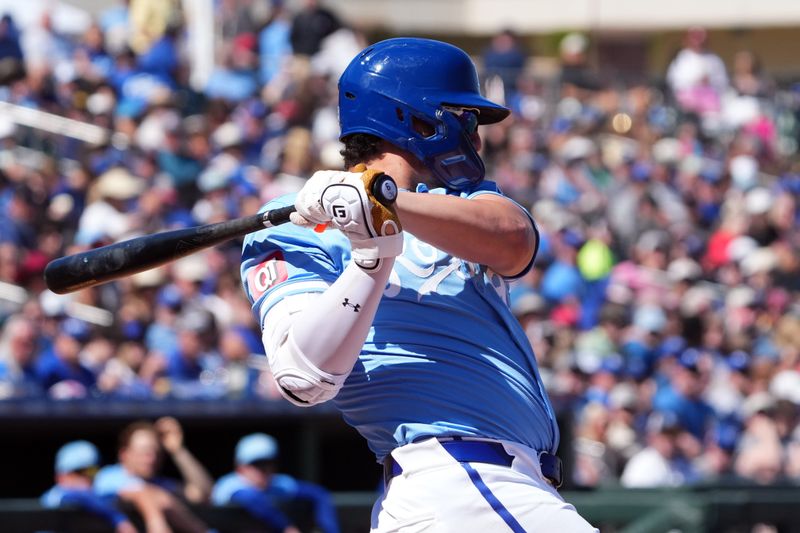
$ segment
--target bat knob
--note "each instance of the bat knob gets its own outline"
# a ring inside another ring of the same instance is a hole
[[[398,195],[398,188],[395,182],[391,176],[384,174],[382,174],[375,179],[372,185],[372,193],[376,200],[384,205],[388,205],[394,203]]]

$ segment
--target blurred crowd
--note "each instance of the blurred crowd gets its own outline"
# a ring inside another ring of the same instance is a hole
[[[559,411],[572,416],[564,441],[574,456],[571,481],[577,485],[673,486],[687,483],[742,480],[766,483],[800,479],[800,329],[798,231],[800,87],[769,78],[752,52],[743,49],[729,65],[714,52],[705,30],[693,27],[659,79],[623,79],[589,62],[590,41],[576,32],[560,40],[557,77],[543,78],[531,66],[535,55],[513,31],[500,32],[475,54],[487,96],[511,107],[510,119],[481,129],[488,177],[533,214],[542,236],[535,268],[511,286],[510,303],[533,344],[545,383]],[[340,168],[335,81],[350,59],[367,44],[367,37],[314,0],[290,6],[278,0],[214,2],[214,66],[199,77],[192,19],[176,2],[131,0],[108,10],[79,34],[59,34],[46,12],[36,26],[22,30],[9,15],[0,20],[0,102],[61,116],[101,128],[103,142],[83,142],[77,128],[46,131],[0,117],[0,392],[3,398],[241,399],[278,397],[263,361],[263,348],[239,279],[239,242],[233,241],[162,268],[61,297],[45,289],[41,273],[50,259],[138,235],[219,221],[256,212],[265,201],[298,189],[316,168]]]

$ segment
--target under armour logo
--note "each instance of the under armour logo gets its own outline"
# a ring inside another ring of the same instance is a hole
[[[349,307],[353,308],[354,312],[359,312],[360,308],[360,304],[354,304],[350,303],[349,299],[347,298],[346,297],[342,303],[343,307]]]
[[[341,205],[333,205],[331,209],[333,213],[333,215],[337,218],[346,218],[347,214],[347,212],[345,206]]]

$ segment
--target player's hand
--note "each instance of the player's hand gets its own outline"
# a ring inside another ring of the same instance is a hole
[[[318,171],[309,180],[297,196],[295,204],[296,212],[291,215],[292,222],[304,226],[328,225],[341,231],[351,240],[352,256],[354,261],[365,270],[376,270],[382,258],[394,257],[401,254],[403,245],[402,227],[393,205],[386,206],[377,201],[372,193],[373,182],[383,173],[373,170],[367,170],[362,166],[355,172],[333,171]]]
[[[183,431],[179,422],[174,417],[162,417],[155,422],[155,427],[158,433],[162,446],[168,453],[173,454],[183,448]]]

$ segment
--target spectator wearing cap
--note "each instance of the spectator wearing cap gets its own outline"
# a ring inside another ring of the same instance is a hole
[[[715,416],[714,411],[704,399],[703,395],[708,377],[709,355],[695,348],[686,348],[678,358],[678,362],[669,378],[669,382],[662,385],[653,397],[652,404],[655,410],[672,412],[678,417],[681,424],[692,436],[700,441],[704,440],[708,429]]]
[[[655,411],[647,418],[646,429],[647,446],[632,457],[627,463],[622,473],[620,481],[625,488],[633,488],[675,487],[694,481],[696,477],[696,473],[692,465],[685,455],[681,445],[681,438],[685,434],[676,414],[668,411]]]
[[[610,415],[607,407],[599,403],[593,402],[586,405],[581,411],[575,432],[575,437],[572,443],[574,455],[573,482],[580,487],[596,487],[614,483],[617,477],[618,459],[613,450],[607,443],[607,432],[610,422]]]
[[[569,299],[580,299],[585,289],[585,283],[576,265],[577,252],[585,241],[584,237],[580,232],[570,229],[564,229],[557,234],[553,244],[555,259],[547,268],[542,278],[540,287],[541,295],[554,304],[562,303]]]
[[[734,472],[734,459],[737,445],[741,430],[740,423],[734,418],[718,420],[710,432],[702,454],[695,460],[695,467],[705,482],[713,484],[730,484],[736,482],[740,483],[744,481]]]
[[[3,208],[0,212],[0,243],[9,243],[24,250],[35,250],[37,243],[37,239],[35,230],[36,218],[36,201],[34,192],[26,185],[18,185],[8,190],[2,199]]]
[[[163,354],[167,354],[177,350],[177,331],[175,326],[183,305],[183,296],[178,288],[173,284],[166,284],[160,288],[156,294],[154,305],[154,315],[153,320],[147,327],[144,338],[145,346],[150,350],[155,350]]]
[[[92,491],[92,482],[95,474],[100,465],[100,458],[97,448],[90,442],[83,440],[68,442],[57,451],[55,461],[55,485],[41,496],[40,501],[43,507],[54,509],[64,508],[79,509],[98,515],[114,528],[115,533],[135,533],[136,529],[130,522],[125,514]]]
[[[750,374],[752,363],[752,357],[747,351],[738,349],[731,352],[723,357],[718,358],[707,387],[705,397],[714,410],[721,416],[735,414],[748,396],[753,392],[754,384]]]
[[[520,285],[511,289],[510,296],[510,305],[512,312],[526,333],[534,348],[541,345],[548,333],[548,326],[545,322],[547,313],[547,304],[543,297],[534,290],[526,285]],[[537,353],[546,354],[546,350],[535,350]]]
[[[162,417],[154,423],[139,421],[129,424],[119,433],[118,464],[105,466],[99,470],[93,484],[96,493],[109,501],[131,506],[139,513],[148,531],[168,531],[177,530],[195,533],[205,532],[209,529],[189,510],[184,501],[196,504],[207,503],[213,482],[205,468],[185,446],[182,426],[172,417]],[[164,453],[168,453],[183,479],[179,480],[163,477],[161,471]]]
[[[210,312],[203,309],[194,308],[186,311],[179,318],[175,326],[178,334],[177,350],[167,355],[166,375],[170,382],[170,395],[180,398],[201,398],[220,397],[225,394],[224,385],[217,381],[217,373],[221,368],[223,361],[211,342],[217,330],[213,316]]]
[[[78,231],[90,234],[105,234],[113,240],[119,239],[136,228],[137,222],[134,214],[128,211],[128,203],[140,194],[144,190],[146,183],[123,167],[114,167],[101,175],[90,192],[93,199],[86,207],[79,220]]]
[[[98,389],[104,394],[112,397],[136,399],[149,399],[153,393],[150,383],[143,377],[143,367],[148,358],[146,349],[141,343],[133,340],[129,340],[120,344],[114,357],[107,362],[98,377]]]
[[[274,530],[286,533],[295,533],[299,531],[280,509],[295,501],[307,501],[313,506],[315,523],[322,533],[339,533],[339,527],[335,509],[328,491],[317,485],[308,482],[297,480],[288,475],[277,472],[277,462],[279,455],[279,449],[277,441],[269,435],[262,433],[255,433],[243,437],[237,444],[235,451],[235,471],[225,475],[216,482],[212,495],[212,504],[217,505],[226,505],[233,504],[241,506]]]
[[[35,369],[37,379],[41,387],[52,395],[60,396],[63,391],[67,398],[72,397],[85,397],[90,395],[94,390],[96,382],[96,375],[81,362],[80,358],[82,349],[90,339],[92,334],[90,326],[81,320],[74,318],[67,318],[61,322],[59,329],[55,336],[52,347],[44,352],[38,360]],[[52,388],[57,384],[59,388]]]
[[[734,464],[734,469],[737,475],[763,485],[775,483],[781,479],[783,472],[784,451],[780,433],[775,417],[777,402],[775,397],[770,392],[762,391],[750,395],[742,405],[741,410],[744,427],[737,446],[737,452]]]
[[[259,381],[262,375],[262,370],[250,363],[250,357],[263,357],[263,346],[258,336],[250,329],[244,326],[230,326],[223,329],[218,337],[218,350],[224,361],[224,372],[221,381],[224,385],[226,396],[230,398],[250,398],[255,396],[259,387]]]
[[[496,76],[503,82],[504,94],[507,101],[516,93],[517,82],[524,70],[527,57],[527,52],[514,31],[510,29],[505,29],[493,36],[489,44],[482,52],[482,57],[484,68],[484,74],[487,79]]]
[[[23,315],[14,315],[5,322],[0,340],[0,397],[5,398],[33,398],[42,393],[42,389],[36,373],[36,358],[38,354],[36,329],[34,323]]]

